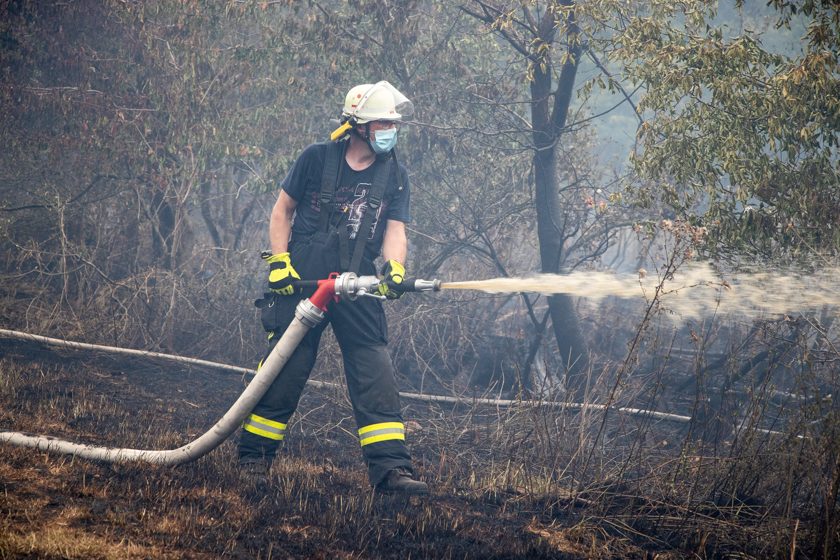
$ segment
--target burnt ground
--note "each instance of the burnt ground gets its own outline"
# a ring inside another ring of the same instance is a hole
[[[545,438],[538,429],[515,430],[525,419],[459,407],[443,408],[412,404],[405,411],[418,472],[433,487],[430,497],[404,499],[375,495],[368,486],[345,392],[308,388],[267,488],[263,492],[239,483],[235,466],[235,443],[230,441],[197,462],[175,468],[140,464],[108,465],[6,445],[0,447],[0,558],[638,558],[759,557],[769,549],[790,551],[788,524],[749,506],[688,511],[670,502],[641,496],[637,486],[595,480],[573,492],[566,483],[579,475],[567,471],[572,451]],[[85,361],[4,343],[0,360],[0,429],[55,436],[77,442],[140,448],[174,448],[208,429],[233,401],[245,382],[235,375],[105,358]],[[530,463],[534,457],[550,457],[542,466]],[[809,531],[803,523],[800,538]]]

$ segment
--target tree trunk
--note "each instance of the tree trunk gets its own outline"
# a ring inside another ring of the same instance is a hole
[[[538,235],[542,272],[547,273],[559,273],[566,256],[564,252],[565,226],[557,181],[557,166],[556,147],[563,130],[571,101],[581,49],[574,37],[570,37],[569,59],[562,67],[557,92],[551,93],[551,65],[540,66],[539,60],[533,61],[533,79],[531,83],[531,97],[533,137],[536,150],[533,160],[534,166]],[[586,390],[585,376],[589,369],[588,352],[580,328],[571,297],[562,294],[548,297],[549,307],[553,329],[560,353],[567,370],[569,390],[577,397],[581,397]],[[551,11],[547,11],[540,26],[541,40],[552,45],[556,28]],[[573,14],[569,21],[573,29]],[[554,102],[552,107],[548,104],[552,98]]]
[[[162,189],[154,192],[152,200],[152,216],[154,220],[152,226],[153,255],[152,256],[153,262],[162,262],[162,266],[168,270],[172,270],[172,264],[174,237],[176,222],[175,210],[166,199],[165,194]]]

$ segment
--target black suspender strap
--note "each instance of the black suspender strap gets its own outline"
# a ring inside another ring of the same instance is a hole
[[[399,165],[397,154],[397,150],[395,146],[391,151],[391,153],[395,170],[397,181],[398,190],[402,191],[405,185],[404,184],[402,174],[400,170]]]
[[[327,144],[324,165],[322,173],[321,188],[319,198],[319,231],[328,231],[330,218],[333,212],[333,199],[339,180],[342,160],[347,146],[347,142],[337,142]]]
[[[369,232],[374,219],[378,214],[382,201],[389,177],[392,165],[396,165],[396,161],[391,158],[390,154],[376,160],[376,167],[373,184],[366,196],[366,206],[362,220],[356,235],[352,258],[350,261],[348,270],[358,274],[365,247],[368,241]],[[344,247],[341,254],[345,254]],[[396,174],[399,175],[399,169]]]
[[[346,222],[341,222],[341,226],[344,229],[337,232],[339,247],[339,255],[341,270],[343,271],[347,271],[351,270],[350,265],[350,250],[349,246],[350,244],[349,235],[347,231],[347,226]]]
[[[366,205],[362,219],[353,242],[348,238],[347,224],[345,218],[338,221],[338,237],[341,266],[343,270],[358,273],[373,222],[379,212],[387,185],[392,165],[396,167],[396,175],[401,187],[402,179],[396,161],[396,154],[391,153],[379,157],[376,162],[373,183],[365,197]],[[336,225],[331,223],[334,212],[334,196],[338,186],[347,144],[347,141],[327,144],[319,198],[320,207],[319,216],[319,231],[327,233]],[[352,245],[352,259],[349,253]]]

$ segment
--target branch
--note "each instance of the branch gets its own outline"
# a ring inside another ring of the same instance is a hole
[[[625,98],[606,110],[577,121],[565,126],[562,130],[564,131],[572,129],[592,120],[599,118],[611,112],[616,109],[625,102],[633,103],[625,93]],[[640,90],[642,85],[638,85],[629,95],[631,96]],[[641,117],[635,107],[633,108],[641,120]]]
[[[600,61],[592,50],[593,49],[587,47],[586,52],[599,69],[616,85],[624,97],[626,101],[630,104],[638,118],[640,123],[644,122],[636,106],[633,102],[630,96],[633,94],[628,95],[622,85],[615,80],[606,68]],[[635,93],[642,86],[636,86],[638,87],[632,92]],[[617,104],[614,108],[618,106]]]
[[[569,49],[568,57],[562,68],[558,85],[558,89],[555,94],[554,105],[551,116],[552,136],[556,139],[565,128],[565,124],[571,100],[582,47],[576,37],[579,31],[574,19],[574,10],[569,15],[567,20],[569,33],[572,43]]]
[[[528,22],[528,27],[531,32],[536,35],[538,33],[539,27],[536,21],[527,6],[523,1],[522,6],[523,15]],[[545,12],[548,13],[548,11]]]
[[[54,87],[23,87],[22,90],[39,95],[57,92],[75,92],[95,94],[103,94],[102,91],[91,89],[84,90],[78,87],[72,86],[58,86]]]
[[[532,60],[533,56],[527,50],[523,44],[506,31],[503,29],[499,28],[495,30],[518,52],[527,59]],[[460,9],[469,15],[488,24],[493,24],[496,19],[489,14],[483,15],[468,9],[464,6],[460,6]],[[478,2],[486,12],[487,7],[483,2]]]
[[[482,0],[472,0],[481,6],[485,13],[486,17],[492,17],[494,21],[505,14],[502,9],[495,6],[493,6]],[[517,24],[525,30],[533,33],[537,30],[524,22],[512,16],[513,12],[512,9],[509,13],[511,21]],[[491,16],[489,12],[495,12],[496,16]]]
[[[113,175],[108,175],[98,174],[93,179],[90,184],[79,193],[66,202],[65,205],[69,205],[76,202],[87,193],[103,179],[120,179],[120,177]],[[33,205],[28,205],[16,207],[4,207],[0,208],[0,211],[9,212],[13,212],[30,209],[45,209],[49,207],[48,205],[40,204],[35,204]]]
[[[209,204],[210,186],[207,181],[202,181],[199,186],[201,191],[200,210],[201,215],[209,233],[216,247],[222,247],[223,243],[215,223]]]

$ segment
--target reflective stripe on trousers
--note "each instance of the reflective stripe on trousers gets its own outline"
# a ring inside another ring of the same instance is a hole
[[[391,440],[405,440],[405,431],[404,424],[400,422],[383,422],[362,427],[358,431],[361,446],[365,446],[374,443]]]
[[[273,440],[279,441],[284,439],[284,435],[287,425],[282,423],[271,420],[255,414],[251,414],[245,421],[243,425],[244,430],[257,435]]]

